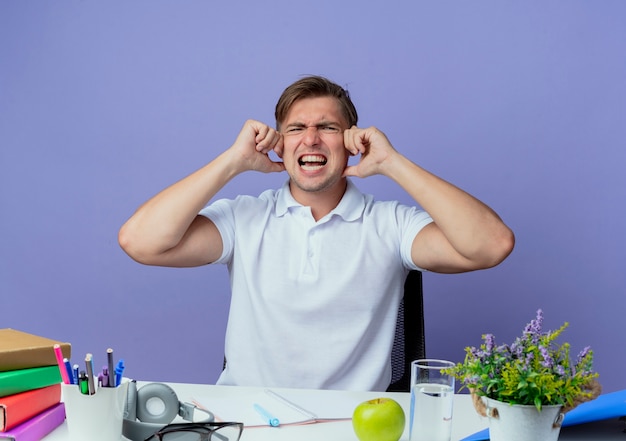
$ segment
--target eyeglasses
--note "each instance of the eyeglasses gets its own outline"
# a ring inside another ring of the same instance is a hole
[[[233,422],[210,422],[208,423],[184,423],[170,424],[164,427],[149,437],[144,441],[218,441],[239,441],[243,428],[243,423]]]

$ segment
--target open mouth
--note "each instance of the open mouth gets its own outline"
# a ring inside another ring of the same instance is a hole
[[[298,162],[301,168],[305,170],[317,170],[325,166],[327,162],[327,158],[322,155],[307,154],[309,155],[304,155],[299,158]]]

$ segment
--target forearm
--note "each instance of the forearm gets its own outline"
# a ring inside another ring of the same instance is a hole
[[[200,169],[157,194],[142,205],[121,228],[119,234],[119,242],[123,249],[132,257],[136,259],[140,256],[154,256],[164,253],[178,245],[201,209],[240,171],[235,165],[230,152],[226,151],[211,162]]]
[[[466,262],[463,269],[475,269],[491,267],[501,262],[512,250],[514,239],[511,231],[494,211],[482,202],[464,191],[418,166],[397,152],[384,163],[383,173],[395,181],[425,210],[430,214],[438,228],[451,246]]]

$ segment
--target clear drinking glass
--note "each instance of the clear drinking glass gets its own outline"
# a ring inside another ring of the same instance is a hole
[[[455,380],[453,375],[446,373],[445,369],[454,367],[454,363],[449,361],[433,359],[414,360],[411,365],[411,389],[410,422],[409,437],[410,441],[450,441],[451,437],[452,416]]]

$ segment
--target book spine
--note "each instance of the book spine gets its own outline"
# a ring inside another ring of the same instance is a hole
[[[24,369],[4,372],[0,372],[0,397],[12,395],[29,390],[49,386],[61,382],[61,375],[58,366],[48,366],[42,367]]]
[[[54,385],[27,391],[12,395],[0,398],[0,431],[6,431],[18,425],[60,402],[61,396],[61,384],[54,384]]]
[[[54,406],[42,412],[36,416],[30,419],[11,430],[0,434],[0,441],[39,441],[64,422],[65,418],[65,408],[64,403],[59,403]]]

